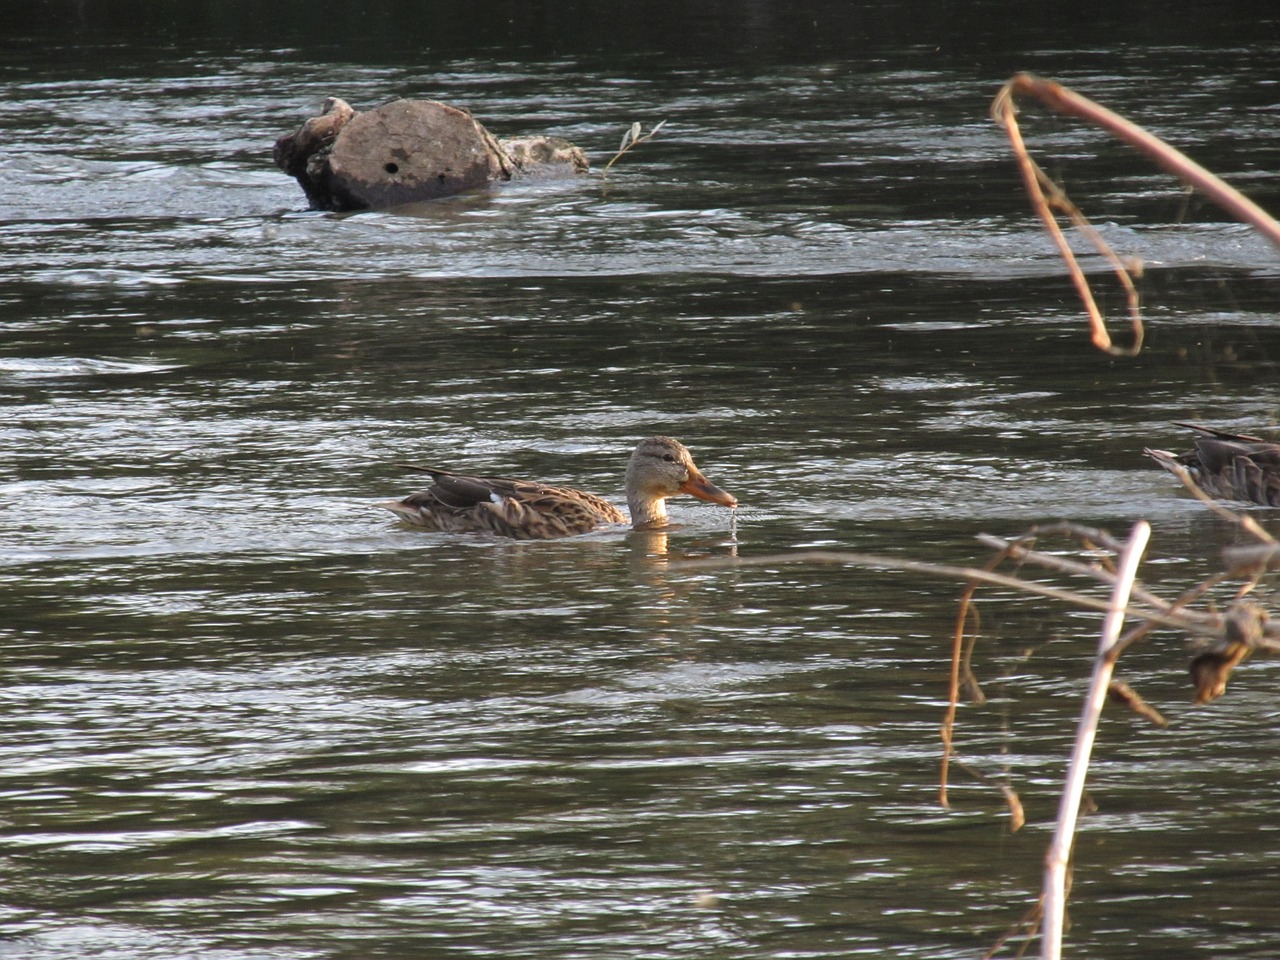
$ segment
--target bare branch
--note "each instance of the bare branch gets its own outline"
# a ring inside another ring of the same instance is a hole
[[[1144,336],[1137,292],[1128,266],[1119,258],[1065,194],[1030,157],[1016,119],[1015,95],[1031,96],[1055,110],[1096,124],[1147,155],[1159,166],[1199,190],[1232,215],[1254,227],[1276,246],[1280,247],[1280,224],[1251,200],[1176,149],[1125,118],[1056,83],[1028,73],[1018,73],[1006,83],[992,102],[991,115],[1008,134],[1030,202],[1066,265],[1088,317],[1093,344],[1112,355],[1134,355],[1140,351]],[[1063,212],[1111,264],[1127,298],[1133,341],[1129,347],[1117,347],[1113,343],[1088,282],[1056,220],[1052,208]]]
[[[664,125],[668,122],[664,119],[651,128],[647,134],[642,134],[642,125],[638,122],[633,122],[624,134],[618,150],[601,171],[602,178],[606,178],[610,170],[619,159],[636,146],[653,138]]]
[[[785,564],[851,565],[919,573],[927,576],[966,581],[972,580],[1057,600],[1072,606],[1104,612],[1110,609],[1108,600],[998,573],[980,568],[927,563],[880,555],[838,551],[797,551],[792,553],[772,554],[746,558],[740,557],[709,558],[672,563],[669,569],[689,571],[743,567],[765,567]],[[1201,635],[1219,635],[1214,631],[1179,615],[1171,615],[1144,605],[1130,605],[1130,615]]]
[[[1082,712],[1062,796],[1054,838],[1047,855],[1043,898],[1042,953],[1043,960],[1057,960],[1061,955],[1061,943],[1065,917],[1066,879],[1079,809],[1092,748],[1116,659],[1114,648],[1119,639],[1132,586],[1152,529],[1146,521],[1138,521],[1134,526],[1128,543],[1120,558],[1119,571],[1101,633],[1088,694]]]

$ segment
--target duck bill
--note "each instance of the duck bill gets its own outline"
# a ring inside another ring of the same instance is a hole
[[[688,494],[702,500],[733,508],[739,504],[735,497],[711,483],[701,473],[691,470],[689,479],[678,488],[683,493]]]

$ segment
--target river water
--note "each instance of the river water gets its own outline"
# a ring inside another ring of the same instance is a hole
[[[1034,600],[991,594],[975,663],[989,701],[962,709],[958,748],[969,765],[1018,788],[1029,823],[1014,833],[997,788],[957,772],[949,811],[937,805],[938,761],[956,583],[845,567],[682,568],[679,561],[814,549],[877,552],[949,564],[986,561],[974,537],[1067,518],[1124,533],[1140,517],[1156,530],[1144,579],[1170,596],[1212,571],[1233,534],[1140,455],[1143,446],[1181,447],[1180,419],[1260,432],[1278,420],[1280,255],[1103,136],[1028,105],[1022,123],[1035,149],[1122,253],[1143,258],[1148,344],[1137,359],[1108,359],[1088,346],[1077,301],[1027,207],[988,102],[1015,69],[1039,70],[1143,122],[1271,207],[1280,206],[1280,41],[1276,15],[1013,21],[1001,5],[787,4],[544,6],[498,4],[485,24],[442,4],[434,14],[366,12],[337,43],[323,5],[191,4],[188,12],[47,2],[15,20],[1,46],[0,397],[0,858],[0,955],[8,960],[443,957],[978,957],[1032,905],[1099,620]],[[1278,943],[1280,752],[1273,663],[1247,663],[1212,707],[1191,707],[1183,638],[1168,633],[1126,656],[1122,673],[1170,718],[1162,730],[1115,712],[1104,719],[1076,856],[1069,949],[1074,956],[1274,957]],[[400,95],[463,104],[499,135],[546,131],[578,142],[601,168],[632,121],[668,124],[602,177],[521,184],[400,214],[318,215],[268,159],[272,140],[314,113],[327,94],[366,108]],[[617,496],[627,451],[653,432],[680,437],[741,510],[673,500],[673,530],[530,544],[408,530],[375,504],[416,489],[403,459],[554,480]],[[1095,258],[1085,257],[1113,314],[1122,307]]]

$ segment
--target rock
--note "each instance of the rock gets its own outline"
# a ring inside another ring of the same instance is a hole
[[[435,199],[521,176],[563,175],[583,172],[589,167],[585,154],[571,143],[555,137],[534,136],[498,141],[467,111],[431,100],[398,100],[360,114],[339,98],[328,98],[322,115],[306,121],[296,132],[278,138],[272,154],[276,165],[299,181],[313,209],[344,211],[378,209]]]
[[[357,113],[345,100],[330,97],[325,100],[322,114],[306,121],[295,133],[282,136],[274,143],[273,160],[280,169],[296,178],[306,193],[313,209],[328,209],[322,202],[327,196],[327,191],[317,191],[314,186],[317,172],[308,172],[313,158],[326,156],[341,130]]]
[[[585,173],[589,168],[589,160],[582,150],[568,141],[555,137],[538,135],[499,140],[499,144],[520,174],[530,176],[561,176]]]
[[[433,101],[400,100],[360,114],[344,126],[328,157],[330,189],[343,209],[382,208],[452,195],[500,180],[509,180],[513,174],[512,164],[493,138],[468,112]]]

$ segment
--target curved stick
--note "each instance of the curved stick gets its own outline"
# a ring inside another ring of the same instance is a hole
[[[1164,141],[1120,115],[1057,83],[1029,73],[1018,73],[1008,82],[997,100],[1015,92],[1034,97],[1052,109],[1096,123],[1148,156],[1160,167],[1195,187],[1236,218],[1251,225],[1265,236],[1273,245],[1280,247],[1280,224],[1268,213],[1233,187]]]
[[[1008,134],[1025,187],[1033,206],[1062,257],[1090,320],[1091,339],[1096,347],[1114,355],[1136,355],[1142,347],[1143,331],[1137,292],[1128,269],[1065,194],[1030,157],[1016,121],[1015,94],[1025,94],[1062,113],[1082,118],[1104,128],[1152,158],[1156,164],[1198,189],[1230,213],[1261,231],[1275,246],[1280,247],[1280,225],[1267,212],[1225,182],[1160,139],[1116,113],[1056,83],[1028,73],[1018,73],[1004,85],[992,104],[992,117]],[[1110,263],[1126,293],[1133,337],[1133,344],[1127,348],[1114,346],[1089,284],[1055,218],[1051,206],[1065,213]]]

